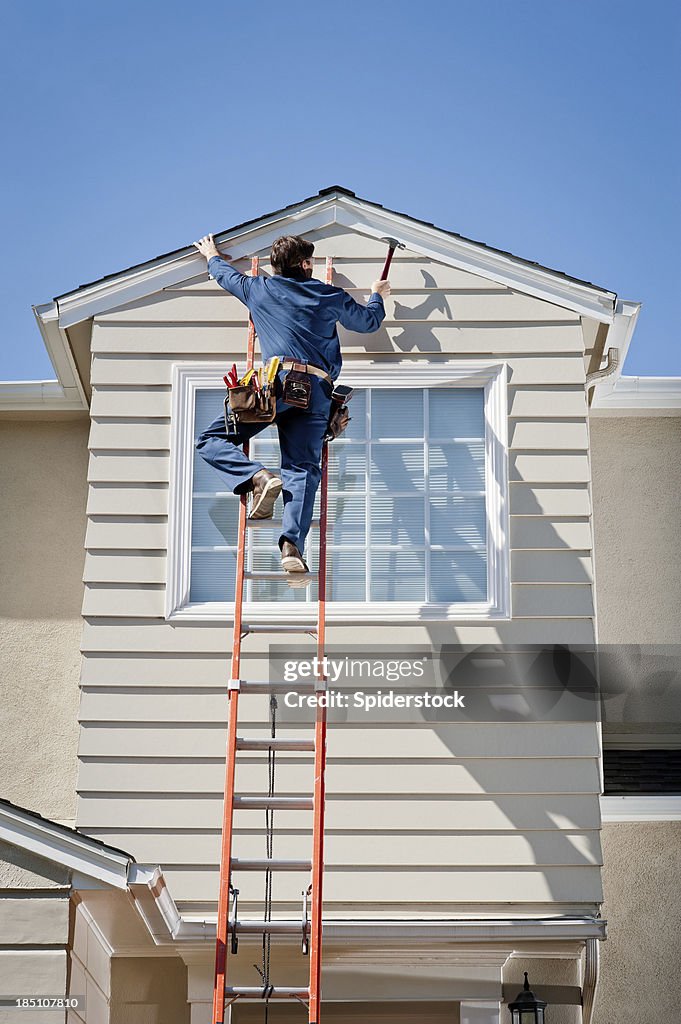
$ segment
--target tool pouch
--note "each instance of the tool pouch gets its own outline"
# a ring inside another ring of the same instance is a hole
[[[333,401],[329,417],[326,435],[327,439],[332,440],[340,436],[346,429],[350,421],[349,411],[347,405],[334,402]]]
[[[259,391],[250,386],[238,386],[229,389],[225,402],[225,415],[228,433],[230,432],[229,424],[230,418],[242,423],[268,423],[274,421],[276,414],[276,398],[271,388]]]
[[[311,376],[305,372],[294,369],[290,369],[283,379],[283,401],[287,404],[306,410],[309,406],[312,388]]]

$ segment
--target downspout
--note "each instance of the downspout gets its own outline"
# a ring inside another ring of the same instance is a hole
[[[599,944],[600,939],[588,938],[585,944],[585,955],[582,985],[582,1024],[591,1024],[599,978],[600,949]]]
[[[613,375],[619,366],[619,349],[614,347],[608,348],[606,366],[587,375],[586,378],[585,387],[588,395],[589,389],[597,383]]]

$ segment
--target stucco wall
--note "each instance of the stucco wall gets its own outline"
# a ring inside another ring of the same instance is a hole
[[[608,940],[601,946],[602,968],[593,1024],[637,1024],[649,1020],[671,1021],[678,1018],[678,966],[681,961],[681,936],[679,926],[681,914],[681,822],[632,822],[606,824],[603,829],[605,901],[602,914],[608,920]]]
[[[0,558],[4,582],[0,592],[0,633],[3,652],[0,673],[3,741],[0,745],[0,796],[58,821],[75,818],[77,717],[84,551],[88,421],[0,421]]]
[[[590,425],[592,452],[594,539],[599,643],[654,644],[678,643],[681,603],[681,417],[592,417]]]

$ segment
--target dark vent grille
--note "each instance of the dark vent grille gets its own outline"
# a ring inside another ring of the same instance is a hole
[[[604,749],[604,778],[606,795],[646,794],[681,794],[681,749],[654,749],[626,750]]]

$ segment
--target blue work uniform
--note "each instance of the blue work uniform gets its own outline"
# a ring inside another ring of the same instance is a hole
[[[366,306],[359,304],[343,289],[312,278],[301,279],[281,275],[251,277],[240,273],[221,257],[212,257],[208,264],[209,273],[221,287],[237,297],[248,307],[257,332],[264,362],[275,356],[289,358],[321,368],[335,381],[340,373],[342,363],[337,324],[359,333],[369,333],[378,329],[385,315],[382,297],[377,293],[372,294]],[[330,413],[332,388],[328,381],[311,374],[312,392],[307,410],[285,404],[281,398],[281,382],[287,371],[280,369],[276,420],[280,443],[284,509],[280,544],[287,538],[302,552],[310,526],[314,502],[321,476],[320,462],[324,436]],[[227,439],[224,417],[220,416],[200,435],[196,447],[202,458],[222,474],[231,490],[237,494],[250,489],[252,476],[265,466],[247,457],[240,446],[265,428],[267,424],[238,424],[235,444]]]

